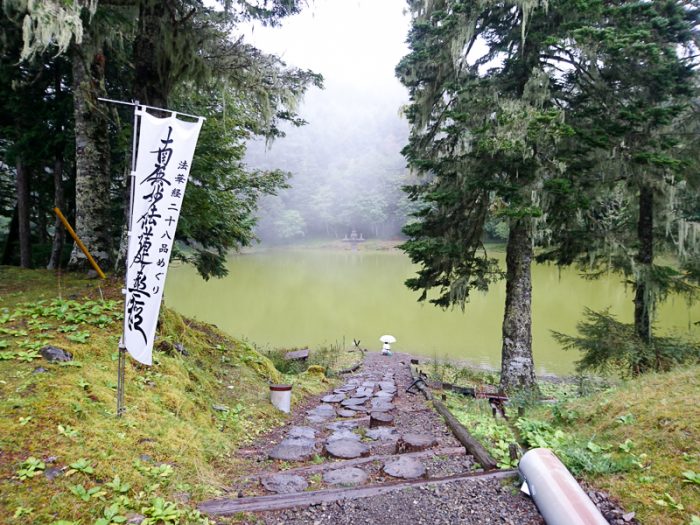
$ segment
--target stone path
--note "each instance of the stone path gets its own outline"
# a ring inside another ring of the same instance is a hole
[[[283,523],[361,523],[394,524],[400,520],[412,524],[421,513],[415,508],[423,498],[426,505],[434,505],[433,484],[454,499],[453,505],[439,506],[451,512],[427,512],[430,524],[453,523],[499,523],[536,524],[543,523],[533,504],[516,490],[512,480],[505,483],[501,474],[479,478],[473,467],[474,463],[448,429],[439,415],[427,405],[422,397],[404,392],[411,383],[408,367],[409,355],[397,353],[390,357],[371,353],[366,355],[364,366],[331,392],[322,396],[313,404],[295,413],[288,424],[258,441],[250,461],[257,469],[233,480],[231,492],[235,499],[221,499],[202,503],[199,509],[216,516],[216,523],[228,523],[222,516],[243,510],[276,509],[258,513],[248,522]],[[485,499],[478,495],[480,490],[491,499],[498,494],[500,508],[509,510],[483,522]],[[406,502],[406,490],[415,495],[411,504],[397,507],[397,501]],[[459,520],[455,521],[453,509],[467,509]],[[468,521],[470,508],[481,521]],[[502,491],[503,483],[511,485]],[[242,523],[239,515],[234,523]]]

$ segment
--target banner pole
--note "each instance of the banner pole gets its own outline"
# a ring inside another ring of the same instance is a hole
[[[99,99],[108,102],[119,103],[134,106],[134,114],[132,134],[132,157],[131,168],[129,176],[129,184],[130,188],[129,193],[127,231],[127,253],[125,263],[125,277],[124,288],[122,292],[125,296],[128,285],[126,278],[129,262],[129,257],[128,248],[132,230],[132,214],[135,185],[134,181],[135,175],[137,152],[137,145],[138,119],[137,110],[139,106],[139,102],[127,103],[105,99]],[[119,342],[117,394],[117,417],[122,417],[126,410],[124,404],[125,378],[125,367],[127,350],[123,342],[125,331],[125,325],[123,325],[122,336]],[[128,322],[125,315],[124,323]]]

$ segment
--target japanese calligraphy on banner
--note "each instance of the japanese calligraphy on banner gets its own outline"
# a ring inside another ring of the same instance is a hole
[[[152,351],[157,321],[173,242],[195,148],[202,123],[202,118],[195,122],[186,122],[173,116],[166,118],[157,118],[138,108],[136,113],[140,118],[137,161],[134,173],[127,264],[124,330],[122,342],[132,357],[143,364],[152,365]]]

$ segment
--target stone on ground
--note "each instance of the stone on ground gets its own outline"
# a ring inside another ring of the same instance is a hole
[[[285,494],[301,492],[308,488],[308,484],[303,477],[296,475],[277,474],[265,479],[261,482],[268,491],[280,494]]]
[[[327,395],[322,398],[321,401],[325,403],[339,403],[345,399],[345,395],[341,393],[339,394]]]
[[[292,438],[303,438],[309,440],[314,440],[316,434],[316,430],[310,427],[298,426],[293,426],[288,430],[287,437]]]
[[[385,400],[379,399],[373,399],[371,412],[387,412],[391,411],[395,408],[393,404]]]
[[[71,361],[73,358],[72,354],[69,352],[60,348],[49,345],[49,346],[42,347],[39,351],[43,358],[50,362],[64,362]]]
[[[437,439],[433,436],[429,434],[409,433],[402,435],[399,439],[396,446],[396,453],[415,452],[421,451],[435,446],[438,444]]]
[[[361,405],[353,405],[346,408],[349,410],[351,410],[357,412],[367,413],[368,411],[369,410],[365,407]]]
[[[368,477],[367,473],[361,469],[352,467],[340,469],[330,471],[324,474],[323,479],[327,484],[334,485],[350,486],[363,484],[367,481]]]
[[[407,456],[403,456],[395,460],[390,461],[384,464],[383,471],[390,476],[403,479],[414,479],[424,476],[426,472],[425,466],[421,462],[414,458]]]
[[[368,430],[365,435],[369,438],[373,440],[384,441],[394,441],[398,440],[398,434],[395,428],[391,427],[383,426],[384,427],[373,428]]]
[[[347,429],[341,429],[336,431],[327,438],[326,442],[329,443],[336,440],[345,439],[360,441],[360,436],[351,430]]]
[[[370,417],[369,427],[372,428],[383,426],[388,426],[393,424],[394,420],[393,416],[386,412],[371,412]]]
[[[342,421],[337,421],[330,423],[326,425],[326,429],[334,432],[343,429],[352,429],[358,427],[360,424],[360,422],[356,420],[340,420]]]
[[[357,414],[356,411],[351,410],[343,408],[344,409],[339,409],[336,414],[340,417],[348,418],[353,417]]]
[[[336,412],[334,408],[330,405],[326,404],[322,404],[307,412],[307,416],[308,420],[314,423],[320,423],[333,418],[336,416]]]
[[[286,461],[301,461],[310,459],[316,452],[314,441],[302,438],[286,438],[268,453],[270,458]]]
[[[349,407],[364,404],[369,398],[365,396],[361,396],[363,397],[355,397],[342,401],[341,404],[342,406]]]
[[[332,457],[344,459],[353,459],[361,457],[365,457],[369,455],[369,448],[365,443],[350,439],[341,439],[334,441],[325,444],[325,449],[328,455]]]

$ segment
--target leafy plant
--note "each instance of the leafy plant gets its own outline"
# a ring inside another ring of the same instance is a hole
[[[89,331],[81,331],[67,336],[67,338],[71,341],[83,344],[86,344],[90,335]]]
[[[630,453],[633,448],[634,448],[635,444],[630,438],[626,439],[624,443],[622,443],[618,446],[621,451],[628,453]]]
[[[39,353],[35,350],[28,351],[23,351],[17,352],[16,356],[15,356],[17,360],[28,362],[41,357]],[[39,343],[39,347],[43,344]]]
[[[143,521],[144,525],[153,525],[160,524],[177,523],[180,519],[183,513],[177,507],[175,503],[166,501],[162,498],[155,498],[150,502],[150,506],[142,508],[141,511],[147,518]]]
[[[77,472],[80,472],[89,475],[94,473],[94,469],[86,459],[81,458],[74,462],[70,464],[70,468],[66,475],[71,475]]]
[[[79,484],[80,485],[74,485],[69,488],[72,493],[78,497],[83,501],[87,502],[91,499],[104,499],[106,493],[100,486],[96,486],[89,489],[85,489],[83,485]]]
[[[682,473],[684,478],[683,482],[685,483],[689,483],[693,484],[700,485],[700,473],[697,473],[691,470],[689,470]]]
[[[104,509],[103,513],[103,517],[99,518],[95,521],[95,525],[107,525],[120,524],[126,522],[127,518],[119,514],[119,505],[113,504]]]
[[[57,430],[59,434],[69,438],[74,438],[78,436],[79,432],[75,429],[68,425],[65,426],[60,424],[57,426]]]
[[[658,499],[654,500],[656,504],[663,507],[667,507],[671,508],[675,510],[683,511],[684,507],[681,503],[676,501],[669,493],[664,493],[663,498]]]
[[[38,459],[33,457],[29,457],[21,464],[20,469],[16,472],[20,480],[23,480],[35,477],[38,474],[45,469],[45,463]]]
[[[622,416],[616,417],[616,421],[624,425],[628,425],[633,423],[634,422],[634,418],[633,414],[628,413],[628,414]]]
[[[33,419],[32,416],[28,416],[24,417],[19,417],[18,421],[20,426],[24,426],[26,425]]]
[[[115,492],[119,494],[124,494],[128,492],[131,487],[131,484],[126,482],[122,482],[118,475],[113,478],[113,480],[105,484],[106,487],[111,488]]]
[[[32,514],[34,510],[33,508],[28,508],[20,506],[18,507],[17,507],[13,515],[14,518],[20,518],[26,516],[28,516]]]

